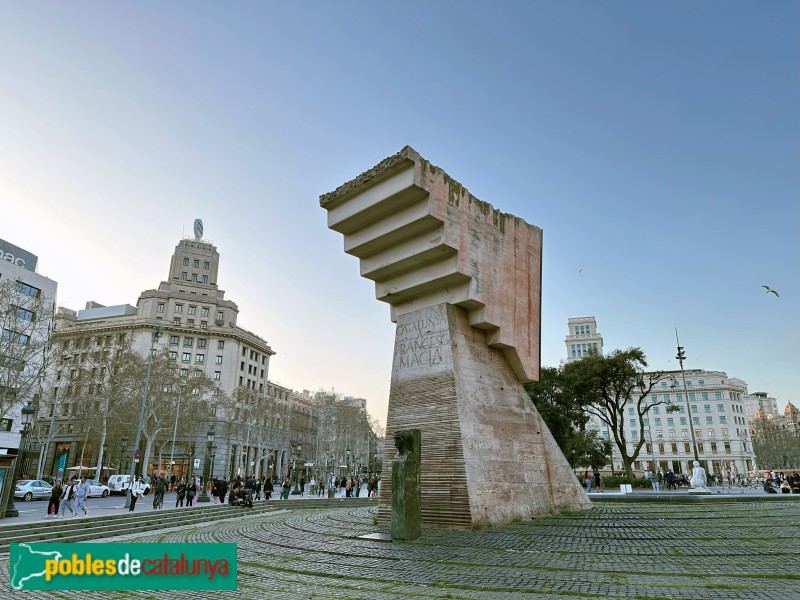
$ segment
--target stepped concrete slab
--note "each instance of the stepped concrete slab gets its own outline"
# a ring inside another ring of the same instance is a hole
[[[391,320],[397,324],[383,471],[388,473],[396,452],[392,443],[395,430],[418,428],[421,432],[422,527],[467,528],[477,525],[498,525],[561,511],[587,509],[592,505],[521,384],[539,378],[542,230],[517,217],[506,214],[475,198],[460,184],[408,147],[319,200],[328,213],[328,226],[344,235],[345,251],[359,258],[362,275],[375,281],[377,298],[391,305]],[[385,478],[379,508],[380,523],[391,519],[391,483]]]

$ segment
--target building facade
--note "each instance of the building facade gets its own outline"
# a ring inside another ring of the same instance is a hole
[[[0,240],[0,345],[0,454],[18,454],[21,438],[22,408],[28,403],[35,404],[40,393],[49,355],[47,351],[57,291],[57,283],[37,272],[38,260],[37,256],[4,240]],[[29,470],[24,464],[20,471],[24,473]]]
[[[57,422],[45,461],[45,474],[55,474],[65,452],[68,465],[91,462],[94,467],[102,445],[112,469],[126,472],[133,457],[136,423],[116,431],[113,427],[103,439],[83,430],[74,418],[75,408],[94,403],[112,376],[111,365],[90,370],[80,368],[100,352],[108,358],[125,345],[145,357],[154,343],[154,355],[164,354],[174,361],[184,382],[169,400],[180,403],[180,395],[197,393],[196,381],[208,381],[208,414],[194,435],[179,440],[173,451],[171,441],[172,427],[166,428],[142,466],[145,473],[169,471],[170,454],[173,462],[172,473],[202,475],[208,449],[207,432],[215,432],[210,451],[211,475],[229,477],[254,472],[264,474],[269,471],[280,473],[290,453],[288,429],[292,391],[269,381],[270,358],[275,354],[263,337],[238,326],[239,307],[218,287],[219,255],[216,246],[198,237],[180,240],[171,256],[168,276],[157,288],[142,291],[135,305],[103,306],[91,301],[80,311],[59,309],[53,339],[55,385],[48,392]],[[50,411],[39,416],[49,420]],[[83,380],[72,381],[76,374]]]
[[[667,403],[651,408],[645,420],[645,442],[634,464],[634,469],[641,472],[660,469],[678,474],[689,474],[695,457],[695,448],[700,462],[709,475],[727,475],[746,476],[757,468],[745,406],[747,386],[743,380],[729,377],[725,372],[694,369],[684,371],[666,371],[664,377],[650,393],[651,401]],[[583,358],[590,349],[596,349],[602,355],[603,344],[594,316],[568,320],[569,334],[565,340],[567,351],[566,363]],[[612,441],[612,471],[623,470],[622,456],[615,445],[607,424],[596,416],[592,416],[590,422],[603,438]],[[630,454],[639,440],[639,421],[633,406],[627,408],[628,414],[624,432]],[[687,385],[683,390],[683,374]]]
[[[754,392],[744,397],[745,409],[748,420],[752,421],[759,412],[763,415],[770,415],[773,417],[777,417],[781,416],[778,408],[777,399],[770,397],[766,392]]]

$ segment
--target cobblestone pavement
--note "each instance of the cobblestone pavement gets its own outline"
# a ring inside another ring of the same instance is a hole
[[[125,541],[168,542],[236,542],[238,546],[239,591],[235,592],[78,592],[81,599],[110,598],[245,598],[292,599],[317,598],[386,599],[396,598],[537,599],[591,598],[772,599],[800,598],[800,502],[750,503],[729,504],[598,504],[591,511],[543,518],[529,522],[465,532],[425,531],[422,538],[410,543],[390,543],[357,539],[358,535],[383,531],[375,523],[376,507],[329,510],[296,510],[210,523],[195,528],[170,530],[125,537]],[[29,598],[75,598],[76,592],[24,592]],[[8,556],[0,558],[0,589],[8,590]]]

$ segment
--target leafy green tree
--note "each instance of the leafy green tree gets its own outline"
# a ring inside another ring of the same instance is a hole
[[[586,427],[589,420],[584,404],[579,397],[571,394],[565,389],[563,373],[557,368],[545,367],[541,369],[539,381],[524,385],[526,390],[559,446],[573,468],[584,466],[602,466],[609,463],[611,446],[609,442],[600,438],[596,430]]]
[[[605,356],[593,352],[586,358],[567,364],[563,371],[563,390],[571,399],[572,404],[585,406],[588,413],[598,418],[607,425],[616,446],[622,458],[623,466],[629,481],[634,481],[633,463],[637,458],[646,441],[645,433],[648,416],[653,407],[666,402],[653,401],[650,392],[656,384],[668,376],[662,372],[646,372],[646,356],[640,348],[630,348],[626,350],[617,350]],[[625,425],[630,418],[634,418],[638,432],[636,438],[628,440],[625,434]]]

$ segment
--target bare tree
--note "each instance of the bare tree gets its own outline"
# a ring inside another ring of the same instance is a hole
[[[53,302],[38,290],[23,283],[9,279],[5,279],[0,282],[0,418],[5,418],[20,404],[33,401],[43,384],[49,361],[49,336],[54,310]]]

